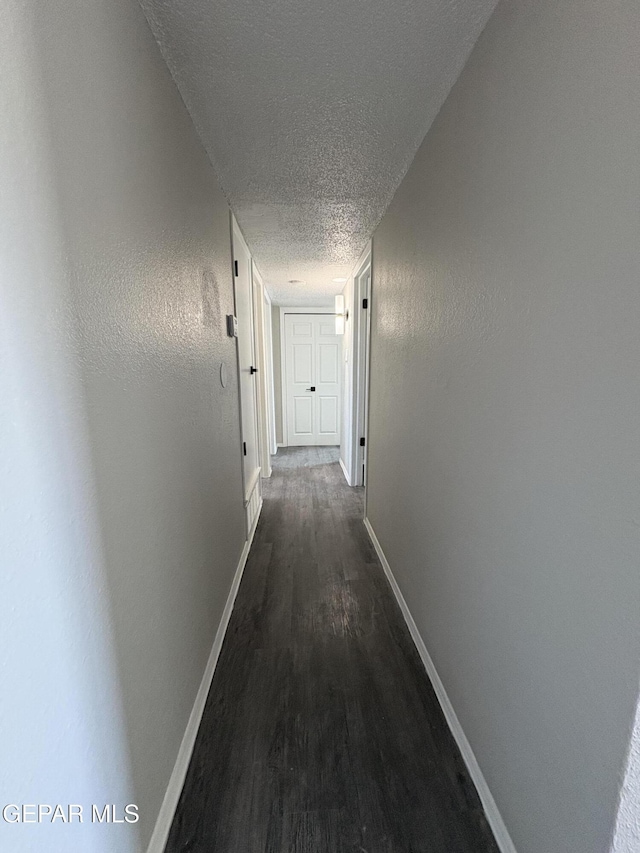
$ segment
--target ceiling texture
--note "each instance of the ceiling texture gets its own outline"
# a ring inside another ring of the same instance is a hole
[[[140,0],[151,27],[204,144],[274,302],[281,305],[324,305],[345,286],[331,280],[348,276],[381,217],[496,4],[496,0]]]

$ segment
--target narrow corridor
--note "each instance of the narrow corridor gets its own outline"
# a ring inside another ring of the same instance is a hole
[[[167,853],[335,853],[342,851],[384,853],[493,853],[497,850],[475,792],[362,522],[363,492],[346,486],[335,448],[282,448],[274,460],[272,479],[265,484],[263,511],[231,619],[167,848]]]

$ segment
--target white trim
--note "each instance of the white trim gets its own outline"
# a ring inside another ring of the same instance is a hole
[[[146,853],[163,853],[174,817],[191,759],[198,731],[221,650],[252,543],[263,503],[261,503],[248,539],[244,545],[203,676],[187,724],[174,766]]]
[[[244,558],[245,564],[248,557],[255,533],[261,513],[263,506],[263,499],[261,495],[260,499],[259,504],[251,530],[250,535],[243,549],[243,555],[246,548],[246,555]],[[241,558],[239,566],[242,561],[242,555]],[[235,595],[234,600],[235,602]]]
[[[330,314],[335,316],[335,310],[333,302],[324,306],[304,307],[306,306],[279,306],[281,317],[288,313],[305,314]]]
[[[368,356],[370,349],[371,319],[371,309],[372,241],[370,240],[354,266],[343,291],[344,296],[350,290],[350,297],[345,307],[348,313],[343,355],[344,371],[342,448],[345,455],[344,462],[349,472],[348,482],[353,486],[363,486],[362,463],[367,450],[360,446],[360,438],[367,437],[367,427],[365,413],[368,408]],[[369,299],[369,309],[364,311],[361,306],[363,297]],[[368,288],[366,278],[367,274],[369,279]]]
[[[365,485],[363,481],[363,466],[367,458],[368,432],[368,412],[370,373],[370,351],[372,300],[372,266],[371,247],[369,246],[353,276],[353,292],[352,377],[352,403],[351,418],[352,430],[351,449],[351,479],[353,484],[357,486]],[[368,301],[368,309],[362,309],[362,301],[365,297]],[[365,437],[365,447],[360,446],[360,437]]]
[[[236,234],[241,244],[251,259],[253,259],[252,253],[236,219],[234,214],[231,212],[232,227]]]
[[[260,460],[261,476],[268,479],[271,475],[270,450],[270,427],[268,373],[268,359],[265,317],[265,290],[262,277],[254,261],[252,260],[254,335],[255,364],[258,370],[255,387],[256,392],[257,414],[258,448]]]
[[[452,734],[457,744],[479,796],[488,822],[492,830],[501,853],[517,853],[500,813],[468,740],[459,721],[432,659],[429,654],[376,535],[368,518],[364,517],[364,523],[366,528],[406,622],[416,647],[424,665]]]
[[[286,348],[284,322],[284,310],[281,306],[280,311],[279,340],[280,350],[281,396],[280,404],[281,408],[281,423],[283,443],[278,446],[288,447],[288,435],[286,389],[286,366],[285,362],[286,354]]]
[[[240,437],[239,448],[241,456],[241,467],[245,506],[247,510],[246,533],[248,538],[251,527],[251,513],[257,512],[257,500],[254,500],[256,471],[252,472],[250,484],[246,482],[245,464],[242,451],[243,441],[251,448],[255,446],[257,471],[259,475],[262,459],[260,418],[261,420],[261,399],[259,393],[259,381],[252,382],[254,415],[249,436],[244,434],[242,378],[242,370],[240,348],[240,339],[246,334],[251,349],[250,364],[255,366],[257,362],[256,324],[257,322],[255,300],[254,276],[255,266],[251,252],[234,215],[230,210],[232,267],[238,263],[238,246],[243,251],[248,262],[249,294],[249,329],[244,331],[241,326],[235,341],[238,377],[238,402],[240,417]],[[234,298],[234,312],[238,315],[238,286],[237,277],[233,268],[232,274]],[[270,470],[270,459],[268,466]]]
[[[250,501],[253,494],[255,488],[258,482],[261,472],[261,468],[257,468],[252,477],[249,483],[248,492],[247,491],[248,497],[245,498],[244,502],[245,508]]]
[[[248,530],[252,531],[255,527],[263,504],[262,491],[262,482],[259,475],[256,479],[255,484],[249,499],[245,504],[246,524]]]
[[[345,477],[346,482],[350,486],[352,485],[350,480],[349,473],[346,466],[341,457],[340,456],[339,461],[340,465]]]
[[[274,455],[277,451],[276,429],[275,394],[275,380],[273,354],[273,343],[272,302],[271,298],[265,285],[263,296],[266,304],[264,321],[265,331],[265,344],[267,352],[267,386],[268,406],[269,428],[269,451],[270,455]]]

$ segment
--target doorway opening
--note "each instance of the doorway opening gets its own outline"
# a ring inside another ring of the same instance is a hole
[[[354,373],[352,459],[352,485],[366,487],[367,471],[370,356],[371,316],[371,281],[372,277],[371,252],[367,250],[354,275],[354,288],[353,369]]]
[[[372,294],[372,248],[370,242],[358,261],[341,294],[341,307],[314,307],[281,307],[273,312],[274,360],[277,364],[276,396],[278,448],[334,447],[339,449],[337,460],[349,486],[362,489],[365,505],[369,455],[369,407]],[[294,453],[288,463],[299,457]]]
[[[342,337],[336,333],[334,313],[328,309],[292,308],[281,308],[283,434],[285,446],[340,446],[341,429],[342,388],[341,375],[342,353]]]

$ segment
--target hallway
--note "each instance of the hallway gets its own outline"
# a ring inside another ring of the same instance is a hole
[[[6,0],[0,25],[0,582],[1,688],[0,853],[640,853],[640,156],[640,5],[637,0],[318,0],[314,2],[232,0]]]
[[[475,792],[361,520],[363,512],[363,490],[348,488],[339,467],[336,447],[282,448],[274,459],[272,479],[265,484],[263,510],[221,654],[167,848],[167,853],[339,853],[344,850],[366,853],[492,853],[497,850]]]

